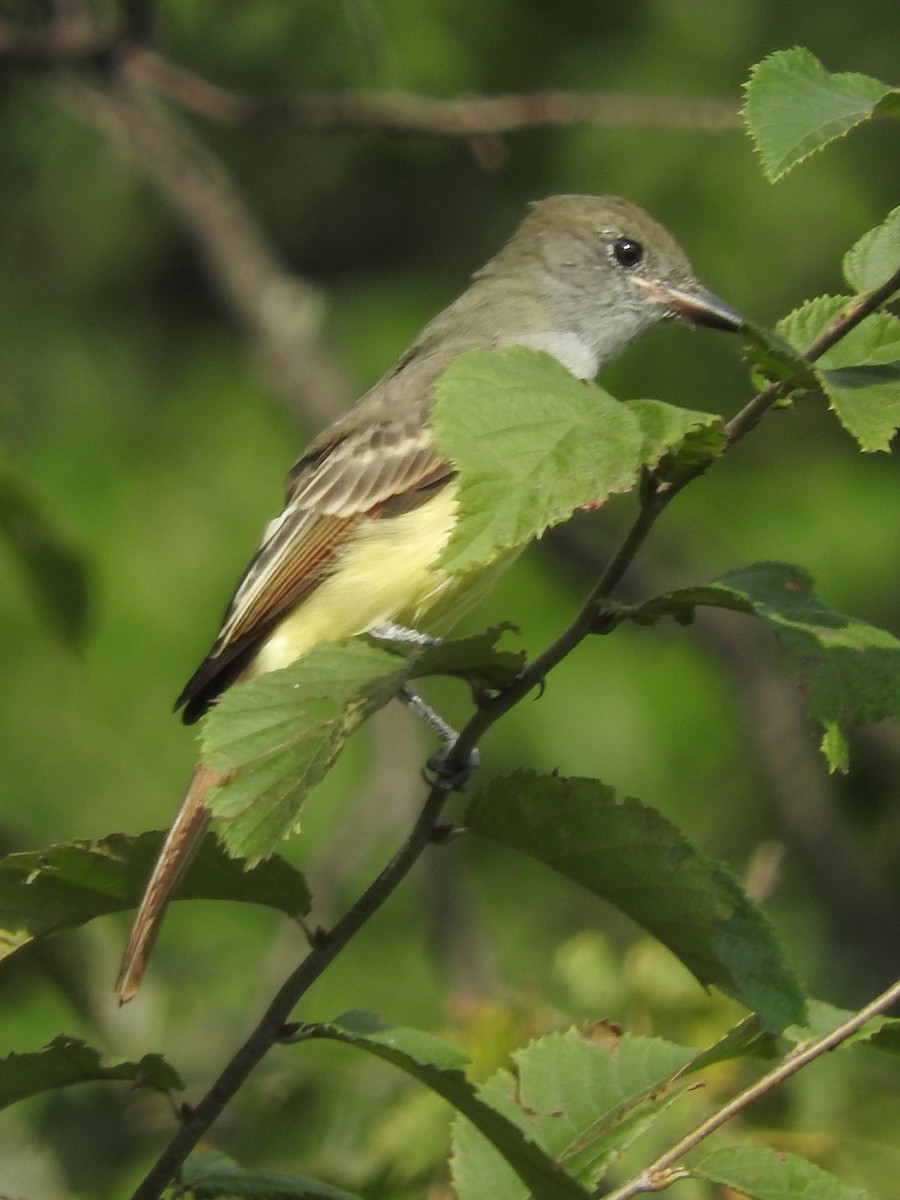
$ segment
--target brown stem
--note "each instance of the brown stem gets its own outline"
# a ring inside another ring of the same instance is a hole
[[[495,722],[533,689],[540,686],[549,672],[586,637],[597,630],[601,603],[612,596],[660,516],[685,486],[706,469],[702,466],[675,482],[647,480],[638,514],[601,577],[592,589],[574,620],[551,645],[525,667],[513,684],[482,705],[465,726],[448,759],[449,764],[462,768],[484,734]],[[899,270],[883,284],[852,302],[809,346],[804,356],[810,362],[815,361],[844,337],[867,316],[874,312],[900,288]],[[728,450],[749,433],[767,412],[790,391],[791,381],[780,381],[762,388],[725,427]]]
[[[900,980],[831,1032],[799,1046],[771,1071],[720,1108],[656,1159],[635,1178],[605,1196],[605,1200],[628,1200],[637,1195],[659,1191],[677,1178],[684,1178],[684,1171],[668,1175],[676,1162],[706,1138],[758,1099],[762,1097],[820,1056],[836,1047],[855,1033],[871,1019],[900,1002]]]
[[[181,124],[176,125],[150,96],[120,77],[108,88],[70,78],[61,84],[61,95],[83,118],[104,130],[157,187],[195,239],[217,284],[244,326],[255,335],[280,388],[318,425],[325,424],[346,406],[348,390],[339,371],[322,348],[321,333],[326,305],[316,290],[284,268],[220,162]]]
[[[873,291],[854,299],[808,347],[804,356],[810,363],[815,362],[866,318],[889,300],[900,287],[900,269]],[[729,444],[733,444],[748,433],[771,407],[790,392],[792,385],[790,380],[772,383],[758,393],[726,426],[726,434]]]
[[[133,1193],[132,1200],[158,1200],[163,1190],[175,1177],[181,1165],[266,1053],[283,1038],[285,1026],[297,1003],[335,957],[397,888],[433,838],[447,794],[445,790],[436,787],[431,789],[414,827],[403,846],[355,903],[351,906],[323,939],[319,939],[306,957],[285,981],[257,1025],[200,1101],[184,1118],[180,1126],[154,1165]]]
[[[225,89],[174,64],[154,52],[142,49],[129,55],[128,70],[138,80],[207,119],[229,124],[288,121],[317,130],[346,130],[377,129],[396,134],[441,136],[466,138],[546,126],[588,124],[609,127],[641,127],[697,129],[716,132],[740,127],[738,103],[728,100],[559,91],[503,96],[477,96],[444,100],[407,93],[352,91],[302,94],[282,99],[260,100]]]

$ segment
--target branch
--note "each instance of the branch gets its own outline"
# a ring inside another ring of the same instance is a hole
[[[408,93],[348,90],[324,93],[309,93],[281,99],[257,99],[220,87],[147,49],[129,53],[126,67],[131,76],[203,118],[234,125],[290,121],[314,130],[382,130],[400,135],[430,135],[463,138],[549,126],[585,124],[610,127],[649,127],[717,132],[740,127],[739,105],[735,100],[558,91],[489,97],[479,96],[441,100]]]
[[[872,1018],[884,1012],[900,1000],[900,980],[857,1013],[829,1033],[799,1046],[776,1067],[723,1106],[650,1164],[639,1176],[606,1196],[605,1200],[627,1200],[636,1195],[658,1191],[670,1181],[684,1177],[682,1172],[669,1176],[672,1167],[681,1157],[755,1101],[765,1095],[821,1055],[835,1048],[859,1030]]]
[[[185,1160],[256,1066],[270,1049],[290,1035],[288,1020],[295,1006],[336,956],[396,889],[435,837],[441,812],[447,797],[446,789],[433,787],[405,844],[353,905],[327,934],[319,936],[310,952],[284,983],[257,1025],[198,1104],[184,1115],[181,1125],[154,1165],[132,1195],[132,1200],[157,1200],[175,1176]]]
[[[526,666],[510,686],[484,702],[463,729],[447,760],[448,767],[462,769],[488,729],[530,692],[543,684],[547,674],[590,634],[609,632],[614,626],[614,617],[602,613],[602,602],[610,599],[660,516],[685,486],[704,472],[704,465],[675,482],[656,482],[651,475],[645,482],[641,505],[635,520],[598,581],[591,590],[577,616],[552,644]],[[815,361],[844,337],[867,316],[873,313],[900,288],[899,269],[890,279],[876,289],[852,302],[819,336],[807,349],[804,356],[809,362]],[[725,427],[727,440],[726,452],[751,431],[767,412],[791,391],[791,380],[771,383],[755,395]]]
[[[804,356],[811,363],[816,361],[865,319],[889,300],[900,288],[900,269],[873,291],[854,299],[832,322],[806,350]],[[791,392],[792,384],[790,380],[774,382],[758,393],[726,426],[726,435],[730,446],[748,433],[771,407]]]
[[[119,43],[118,33],[97,30],[91,22],[79,14],[71,15],[66,14],[59,17],[52,25],[45,29],[18,28],[5,21],[0,21],[0,60],[19,68],[46,68],[74,61],[80,61],[93,65],[105,66]]]
[[[406,93],[355,90],[309,93],[289,97],[260,99],[226,89],[164,58],[147,45],[155,17],[153,0],[121,0],[120,26],[98,30],[81,21],[60,21],[46,30],[22,29],[0,22],[0,58],[21,67],[49,67],[62,64],[115,65],[119,73],[175,101],[192,113],[223,124],[242,125],[288,121],[316,130],[382,130],[398,135],[425,135],[464,138],[551,126],[586,124],[607,127],[647,127],[721,132],[741,127],[740,110],[737,100],[663,95],[655,96],[614,93],[555,91],[497,96],[475,96],[443,100]]]
[[[349,389],[320,342],[325,306],[319,292],[289,272],[279,260],[221,164],[182,124],[176,125],[149,95],[121,80],[107,88],[68,78],[60,87],[63,98],[84,119],[104,131],[153,182],[193,236],[214,279],[234,311],[256,339],[279,387],[318,425],[324,425],[346,406]]]
[[[399,852],[325,938],[320,940],[286,981],[255,1028],[196,1107],[186,1114],[179,1129],[136,1191],[131,1200],[157,1200],[191,1152],[269,1049],[286,1037],[286,1024],[295,1006],[337,954],[396,889],[435,835],[447,793],[433,786],[411,834]],[[546,675],[590,633],[612,629],[612,617],[604,620],[597,607],[614,592],[662,512],[690,479],[654,486],[648,481],[636,519],[573,622],[549,647],[524,668],[514,683],[481,705],[466,725],[446,761],[447,769],[464,768],[485,732],[511,708],[542,683]],[[785,1060],[781,1065],[726,1106],[651,1166],[628,1190],[614,1194],[617,1200],[662,1187],[663,1172],[682,1154],[748,1104],[826,1050],[840,1042],[900,996],[899,983],[839,1029]],[[819,357],[889,296],[890,281],[840,315],[807,351],[807,358]],[[779,383],[758,393],[730,424],[729,449],[742,438],[780,397],[787,385]],[[739,419],[749,412],[756,417],[751,421]]]

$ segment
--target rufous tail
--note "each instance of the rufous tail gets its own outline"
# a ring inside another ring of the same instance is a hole
[[[160,852],[137,911],[130,937],[121,962],[116,988],[120,1004],[124,1004],[133,998],[139,986],[169,901],[195,854],[210,822],[210,814],[203,801],[210,788],[221,785],[225,779],[223,775],[201,764],[196,770]]]

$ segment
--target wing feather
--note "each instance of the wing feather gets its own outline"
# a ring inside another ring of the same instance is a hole
[[[453,476],[453,466],[437,454],[430,429],[417,411],[395,420],[385,419],[345,431],[338,426],[332,440],[318,439],[289,473],[285,506],[280,516],[269,524],[261,545],[242,578],[228,606],[216,642],[179,697],[175,707],[185,706],[184,720],[195,721],[224,687],[235,679],[281,615],[303,600],[324,579],[344,543],[362,521],[392,516],[416,507]]]

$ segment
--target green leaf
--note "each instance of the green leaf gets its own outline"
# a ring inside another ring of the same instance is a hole
[[[731,1145],[692,1156],[687,1162],[693,1176],[736,1191],[753,1200],[866,1200],[867,1193],[844,1183],[812,1163],[795,1155],[766,1147]]]
[[[461,355],[439,379],[432,419],[440,449],[459,469],[459,522],[442,558],[442,565],[454,573],[488,565],[539,536],[550,526],[568,518],[577,507],[601,504],[612,494],[630,490],[637,480],[644,434],[634,413],[599,387],[579,381],[548,355],[517,347],[500,351],[474,351]]]
[[[269,855],[285,835],[297,830],[302,802],[333,764],[350,737],[370,714],[390,701],[406,681],[431,675],[446,675],[465,679],[475,686],[496,689],[513,680],[524,662],[523,653],[498,649],[497,644],[507,626],[499,626],[478,635],[425,648],[371,638],[318,646],[296,663],[230,689],[204,719],[201,734],[203,761],[219,770],[234,773],[227,783],[209,793],[208,802],[229,853],[253,860]]]
[[[890,449],[890,441],[900,424],[900,321],[888,312],[871,314],[811,366],[816,382],[843,425],[865,451],[886,451]],[[805,304],[778,323],[778,332],[795,348],[802,351],[842,312],[854,302],[853,298],[823,296]]]
[[[763,327],[746,323],[744,329],[745,338],[744,355],[755,366],[754,383],[760,388],[769,382],[789,382],[793,390],[809,390],[820,392],[820,386],[812,365],[800,350],[795,348],[777,333]]]
[[[754,1057],[769,1059],[774,1058],[778,1052],[780,1037],[766,1028],[757,1014],[753,1013],[735,1026],[712,1045],[698,1054],[692,1061],[689,1068],[692,1072],[714,1064],[731,1060],[735,1058]]]
[[[849,726],[886,719],[900,719],[900,642],[892,634],[831,609],[814,595],[812,577],[800,567],[775,562],[761,563],[728,573],[709,585],[678,590],[645,603],[624,614],[639,622],[650,623],[667,614],[684,623],[690,620],[697,605],[719,607],[754,615],[766,621],[773,629],[803,687],[808,710],[823,729],[821,748],[831,769],[846,770],[848,754],[845,733]]]
[[[490,628],[484,632],[462,639],[446,640],[415,652],[410,664],[410,679],[437,675],[464,679],[474,686],[491,690],[498,690],[512,683],[525,664],[526,656],[524,650],[514,651],[498,649],[497,644],[502,635],[513,628],[507,623]]]
[[[638,417],[643,435],[641,454],[641,465],[653,470],[663,479],[676,481],[703,468],[720,456],[726,447],[723,418],[719,415],[687,410],[655,400],[626,401],[626,407]]]
[[[866,1040],[868,1045],[896,1056],[900,1056],[900,1019],[886,1021],[882,1027],[874,1031]]]
[[[747,84],[744,115],[748,130],[760,155],[766,177],[773,182],[810,155],[873,115],[881,102],[883,111],[893,111],[897,93],[877,79],[857,73],[829,73],[810,51],[800,47],[774,53],[753,67]]]
[[[688,411],[653,400],[619,402],[600,387],[578,380],[550,356],[520,346],[500,351],[473,351],[460,356],[438,381],[432,419],[440,448],[458,466],[459,521],[441,562],[451,573],[493,565],[583,507],[596,508],[612,495],[634,487],[642,467],[658,468],[664,478],[678,478],[719,456],[725,444],[719,415]]]
[[[252,1200],[359,1200],[358,1196],[313,1179],[277,1172],[243,1169],[232,1159],[216,1150],[191,1156],[184,1164],[180,1173],[179,1184],[174,1193],[176,1197],[190,1196],[198,1200],[217,1200],[221,1198],[248,1198]]]
[[[210,792],[208,800],[229,853],[253,861],[271,854],[282,838],[299,827],[299,810],[308,792],[326,775],[351,735],[371,713],[388,702],[410,673],[403,657],[356,639],[342,645],[320,645],[292,665],[229,689],[203,720],[201,736],[203,761],[218,771],[236,773],[227,784]]]
[[[822,376],[830,404],[845,428],[856,439],[862,450],[889,452],[891,440],[900,426],[900,343],[890,351],[899,356],[881,364],[874,361],[868,364],[837,369],[823,370]],[[830,352],[821,361],[822,367],[835,361],[840,355]],[[883,321],[898,325],[896,319],[882,313]]]
[[[551,867],[616,906],[669,947],[704,986],[714,984],[758,1013],[766,1028],[775,1031],[804,1020],[804,999],[793,975],[784,964],[774,934],[759,909],[746,896],[728,871],[698,854],[663,816],[633,799],[617,800],[613,790],[592,779],[545,776],[523,771],[489,781],[473,797],[465,817],[469,831],[515,849]]]
[[[95,917],[132,908],[138,902],[164,837],[155,831],[133,838],[117,834],[96,842],[78,841],[59,844],[43,851],[9,854],[0,861],[0,960],[35,939],[84,924]],[[203,843],[189,871],[176,892],[176,899],[227,899],[267,905],[293,917],[309,912],[309,896],[303,877],[285,861],[276,858],[248,871],[228,856],[214,838],[208,836]]]
[[[843,271],[848,284],[859,293],[872,291],[883,283],[900,268],[900,206],[892,210],[881,224],[863,235],[846,254],[843,261]]]
[[[842,1009],[817,999],[809,999],[808,1004],[808,1019],[804,1026],[793,1026],[786,1029],[783,1035],[786,1041],[796,1046],[830,1033],[856,1015],[854,1011]],[[900,1052],[900,1021],[877,1014],[839,1044],[836,1049],[841,1051],[861,1045],[875,1046],[893,1053]]]
[[[81,557],[72,550],[67,538],[48,515],[27,484],[6,463],[0,462],[0,535],[5,539],[20,563],[35,601],[60,636],[71,642],[79,642],[86,630],[87,606],[87,574]]]
[[[421,1031],[384,1024],[373,1014],[352,1011],[330,1023],[304,1026],[303,1036],[334,1040],[363,1049],[395,1065],[445,1099],[474,1125],[507,1162],[520,1181],[519,1194],[533,1194],[545,1200],[588,1200],[588,1193],[528,1136],[514,1118],[484,1100],[462,1073],[467,1057],[455,1047]]]
[[[479,1098],[501,1112],[592,1193],[611,1164],[651,1125],[660,1109],[673,1103],[687,1086],[680,1077],[690,1063],[694,1052],[660,1039],[612,1035],[607,1026],[598,1026],[596,1036],[574,1030],[547,1035],[514,1054],[514,1073],[502,1069],[478,1089]],[[521,1182],[473,1128],[457,1120],[451,1166],[458,1200],[479,1200],[486,1195],[495,1200],[526,1200]]]
[[[105,1064],[100,1052],[77,1039],[61,1035],[38,1052],[11,1054],[0,1060],[0,1109],[41,1093],[80,1083],[102,1081],[126,1081],[136,1086],[147,1086],[163,1092],[182,1089],[184,1085],[176,1072],[159,1054],[147,1054],[137,1062],[122,1060]]]

